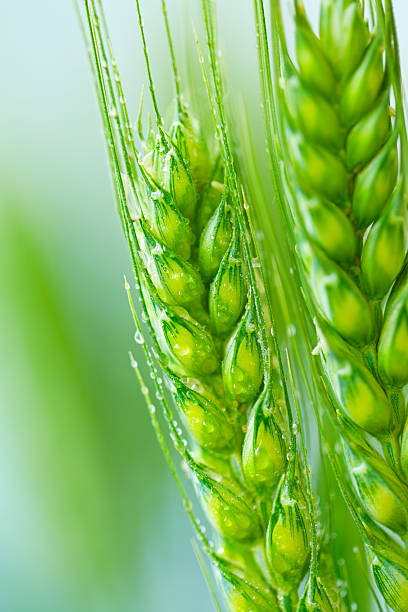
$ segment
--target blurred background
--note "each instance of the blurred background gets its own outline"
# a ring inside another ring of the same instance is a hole
[[[157,444],[135,378],[129,366],[128,350],[136,351],[122,274],[132,275],[115,208],[98,111],[85,52],[72,3],[51,1],[14,3],[4,1],[0,31],[0,51],[3,79],[0,120],[0,332],[0,610],[6,612],[131,612],[204,612],[213,608],[191,545],[192,535],[177,492]],[[242,91],[253,111],[254,133],[261,133],[251,1],[219,0],[232,97]],[[106,0],[105,4],[126,89],[137,98],[144,78],[133,0]],[[158,0],[143,0],[142,5],[151,48],[154,73],[163,105],[170,105],[172,95],[168,58]],[[194,0],[169,0],[179,52],[184,53],[191,35],[187,13],[196,9]],[[396,2],[398,24],[407,23],[408,7],[403,0]],[[400,36],[403,67],[407,69],[408,41]]]

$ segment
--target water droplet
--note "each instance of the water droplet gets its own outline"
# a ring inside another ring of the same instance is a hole
[[[163,253],[163,247],[158,243],[157,242],[152,250],[151,249],[151,254],[154,255],[159,255]]]
[[[320,343],[318,343],[312,351],[312,355],[315,356],[319,355],[321,348]]]
[[[153,200],[157,200],[161,199],[162,195],[161,191],[160,190],[156,190],[150,194],[151,199]]]
[[[292,337],[296,335],[296,327],[292,324],[287,327],[287,333],[289,337]]]
[[[144,339],[140,331],[138,329],[135,333],[134,338],[136,342],[136,343],[141,345],[144,344]]]

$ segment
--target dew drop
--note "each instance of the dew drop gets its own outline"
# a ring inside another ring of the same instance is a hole
[[[141,345],[144,344],[144,339],[140,331],[138,329],[135,333],[134,338],[136,342],[136,343]]]
[[[312,355],[315,356],[319,355],[321,348],[320,343],[318,343],[314,348],[312,351]]]
[[[156,244],[151,251],[152,255],[159,255],[163,253],[163,247],[158,243],[156,243]]]
[[[296,335],[296,327],[292,324],[287,327],[287,333],[289,337],[292,337]]]
[[[109,116],[112,118],[116,118],[117,116],[117,112],[116,108],[112,106],[109,110]]]

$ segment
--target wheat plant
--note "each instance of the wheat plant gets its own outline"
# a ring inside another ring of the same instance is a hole
[[[134,282],[125,281],[139,348],[151,371],[152,389],[147,385],[132,354],[131,359],[159,441],[184,502],[184,506],[216,577],[215,585],[198,550],[197,554],[217,609],[238,612],[355,610],[345,568],[333,544],[336,507],[319,511],[316,499],[324,487],[311,473],[308,456],[314,439],[321,449],[319,473],[331,500],[338,485],[365,546],[378,593],[373,595],[380,609],[408,610],[408,560],[404,546],[408,536],[408,434],[403,387],[408,383],[408,293],[406,191],[408,153],[397,39],[390,1],[322,0],[319,34],[314,33],[302,2],[293,1],[294,53],[292,57],[279,0],[269,3],[270,27],[263,0],[253,0],[270,176],[259,177],[256,154],[249,157],[258,187],[251,189],[247,159],[237,154],[235,127],[227,104],[213,0],[201,0],[202,22],[194,35],[198,62],[211,127],[203,118],[203,110],[188,104],[190,89],[180,74],[165,0],[159,1],[168,42],[175,96],[174,121],[164,121],[154,82],[140,0],[135,3],[139,39],[144,56],[153,120],[146,112],[142,95],[137,121],[133,126],[110,39],[101,0],[83,0],[77,6],[97,92],[119,213],[134,272]],[[263,193],[264,182],[270,181],[273,196],[270,201]],[[291,333],[276,323],[277,312]],[[278,214],[273,218],[267,208],[275,206]]]
[[[271,34],[274,62],[273,76],[265,86],[265,101],[274,116],[275,129],[280,135],[281,149],[271,154],[277,165],[283,162],[285,176],[280,185],[291,241],[297,245],[302,283],[306,291],[306,302],[317,326],[321,364],[316,366],[326,381],[334,419],[343,443],[344,459],[354,489],[347,499],[365,542],[375,582],[386,603],[394,610],[408,610],[408,560],[404,546],[407,536],[407,509],[406,416],[403,389],[408,382],[407,289],[407,220],[406,215],[407,143],[396,32],[390,3],[334,0],[324,0],[321,4],[319,34],[315,33],[307,18],[303,2],[294,2],[294,57],[290,56],[279,3],[273,3],[276,18],[272,23]],[[255,12],[264,41],[260,56],[265,65],[268,59],[265,12],[262,3],[255,2]]]
[[[142,313],[152,344],[146,344],[127,284],[139,344],[143,344],[173,443],[187,466],[205,513],[214,530],[212,541],[202,531],[167,447],[156,414],[148,400],[157,433],[181,489],[192,522],[216,568],[230,610],[293,610],[299,601],[298,589],[312,561],[310,587],[317,597],[329,599],[323,584],[316,574],[316,529],[310,483],[302,453],[298,452],[292,412],[278,346],[271,339],[265,320],[273,319],[266,300],[261,297],[262,274],[255,274],[253,237],[244,210],[241,188],[232,158],[228,133],[222,110],[222,91],[217,67],[211,5],[204,3],[203,8],[210,55],[210,69],[214,83],[214,97],[202,62],[222,155],[217,154],[214,138],[206,142],[183,101],[166,8],[162,3],[173,67],[176,95],[176,120],[166,131],[154,89],[139,1],[136,6],[157,129],[150,127],[146,139],[139,120],[137,148],[107,30],[101,3],[85,2],[91,56],[106,133],[120,214],[131,254]]]

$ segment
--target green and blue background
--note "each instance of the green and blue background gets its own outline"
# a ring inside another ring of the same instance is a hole
[[[130,349],[142,363],[142,355],[138,352],[124,288],[123,274],[131,275],[127,251],[116,212],[98,110],[87,59],[73,6],[69,1],[3,2],[0,30],[1,83],[0,156],[0,612],[206,612],[213,607],[191,545],[192,533],[174,484],[157,443],[127,354]],[[219,0],[231,95],[243,93],[256,115],[259,102],[251,0]],[[145,79],[133,0],[106,0],[105,4],[125,87],[135,101]],[[158,0],[142,1],[156,82],[163,108],[170,107],[172,93],[168,55]],[[179,53],[192,52],[189,9],[197,22],[200,17],[193,0],[168,0]],[[408,42],[404,34],[408,8],[403,0],[396,2],[403,68],[407,74]],[[259,113],[258,137],[262,129]],[[316,12],[317,0],[310,2]]]

